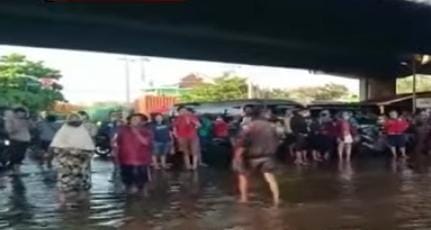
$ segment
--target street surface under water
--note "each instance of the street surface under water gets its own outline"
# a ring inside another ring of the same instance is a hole
[[[317,165],[299,168],[291,165],[281,165],[277,174],[280,184],[283,203],[279,208],[271,207],[270,195],[264,183],[257,174],[251,188],[251,202],[245,205],[236,203],[235,179],[231,173],[224,170],[207,168],[201,169],[199,173],[173,171],[163,172],[156,172],[151,185],[149,198],[127,197],[122,193],[121,184],[110,182],[112,167],[111,163],[95,159],[93,166],[93,187],[88,201],[65,209],[60,209],[57,200],[53,173],[41,171],[35,163],[27,162],[23,169],[23,174],[20,178],[1,177],[0,202],[0,229],[21,229],[25,230],[40,229],[122,229],[126,230],[145,229],[174,229],[178,230],[213,229],[245,230],[252,229],[287,229],[322,230],[341,229],[345,230],[362,229],[431,229],[431,173],[426,159],[419,165],[401,161],[394,163],[390,159],[356,159],[350,164],[346,163],[342,164],[337,163]]]

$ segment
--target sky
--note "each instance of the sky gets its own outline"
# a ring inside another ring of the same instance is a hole
[[[83,51],[0,45],[0,55],[15,53],[23,54],[33,61],[43,61],[46,66],[60,70],[63,76],[60,82],[64,87],[63,93],[70,102],[78,104],[87,104],[102,101],[115,101],[122,102],[126,101],[126,59],[128,60],[130,83],[130,95],[132,99],[142,96],[142,89],[152,82],[154,86],[173,85],[178,83],[181,78],[191,73],[199,73],[207,76],[207,80],[218,76],[227,71],[231,71],[242,77],[248,77],[252,83],[264,88],[283,88],[288,89],[303,86],[316,86],[328,83],[335,83],[345,85],[353,93],[359,93],[359,80],[324,74],[314,74],[307,70],[264,66],[254,66],[231,63],[211,62],[168,58],[135,56],[131,55]]]

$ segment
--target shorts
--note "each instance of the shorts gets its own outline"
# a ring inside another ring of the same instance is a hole
[[[153,147],[153,156],[166,156],[170,152],[172,145],[170,142],[154,142]]]
[[[354,141],[352,135],[348,135],[346,136],[341,139],[339,139],[339,142],[345,144],[353,144]]]
[[[269,156],[264,156],[266,157],[252,158],[244,159],[241,163],[233,162],[233,170],[238,173],[243,174],[245,174],[249,172],[258,171],[262,173],[266,173],[273,172],[275,168],[275,163],[273,158]]]
[[[313,135],[310,139],[310,147],[313,151],[314,150],[321,152],[321,153],[325,153],[332,150],[334,145],[332,144],[334,143],[331,137],[321,134],[317,134],[319,135]]]
[[[185,154],[194,155],[199,155],[200,147],[199,139],[197,138],[178,138],[178,142],[179,150]]]
[[[298,134],[295,136],[295,140],[294,147],[295,151],[303,151],[308,150],[308,135],[304,134]]]
[[[22,163],[25,158],[26,153],[29,146],[29,142],[27,142],[11,140],[10,145],[8,149],[9,153],[9,160],[11,165],[18,165],[22,164]]]
[[[407,142],[406,139],[405,135],[399,134],[401,135],[388,135],[387,138],[388,145],[391,147],[402,148],[406,147]]]
[[[126,187],[135,186],[136,186],[140,189],[142,189],[149,180],[148,166],[144,166],[126,165],[121,165],[120,167],[121,171],[121,175],[122,181]]]

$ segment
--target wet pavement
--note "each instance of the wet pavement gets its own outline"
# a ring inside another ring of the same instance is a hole
[[[246,205],[236,203],[235,179],[230,172],[207,168],[201,169],[199,173],[172,171],[154,173],[149,198],[135,197],[125,197],[120,184],[110,182],[112,167],[109,162],[95,160],[93,166],[93,186],[88,203],[83,203],[67,209],[59,209],[57,200],[53,173],[42,171],[33,163],[29,162],[24,166],[21,178],[0,177],[0,182],[3,186],[0,190],[0,229],[63,229],[123,229],[127,230],[144,229],[176,229],[180,230],[211,229],[245,230],[252,229],[289,229],[320,230],[341,229],[346,230],[355,229],[431,229],[431,175],[428,162],[418,165],[402,161],[396,162],[384,159],[359,159],[351,163],[318,165],[299,168],[289,165],[283,165],[277,173],[280,183],[283,204],[278,208],[271,207],[270,195],[261,179],[257,176],[251,188],[251,203]]]

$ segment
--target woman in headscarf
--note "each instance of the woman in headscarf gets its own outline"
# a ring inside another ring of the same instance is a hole
[[[91,137],[87,129],[83,125],[83,121],[81,116],[77,114],[70,114],[68,117],[66,122],[56,134],[51,144],[54,151],[56,161],[58,162],[58,187],[60,194],[60,201],[64,203],[67,195],[75,194],[80,195],[91,189],[91,159],[95,146]]]

